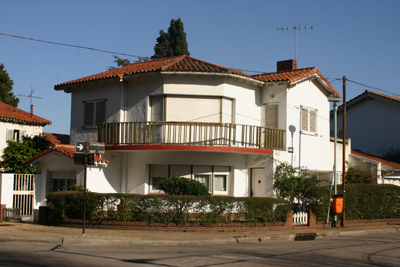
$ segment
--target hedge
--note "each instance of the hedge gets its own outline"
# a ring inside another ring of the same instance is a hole
[[[345,212],[346,220],[373,219],[400,218],[400,187],[394,185],[362,184],[346,184],[346,191],[344,197]],[[338,192],[342,192],[342,187],[338,186]]]
[[[86,210],[86,219],[93,221],[129,221],[153,223],[167,223],[184,224],[189,223],[208,224],[234,222],[246,222],[255,224],[273,222],[284,222],[290,209],[290,203],[284,200],[271,198],[242,198],[210,196],[183,196],[161,195],[112,194],[107,194],[87,192],[86,197],[87,201]],[[47,195],[47,202],[50,209],[49,216],[49,220],[75,219],[83,219],[83,192],[73,191],[68,192],[61,192],[51,193]]]

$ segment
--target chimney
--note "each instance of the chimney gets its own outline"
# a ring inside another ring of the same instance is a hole
[[[291,60],[279,61],[277,63],[277,72],[288,71],[292,70],[296,70],[297,68],[297,61],[292,59]]]

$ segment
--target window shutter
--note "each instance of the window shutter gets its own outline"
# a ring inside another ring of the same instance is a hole
[[[304,131],[309,131],[309,118],[308,109],[304,108],[301,108],[301,130]]]
[[[6,132],[6,140],[13,140],[13,130],[11,129],[7,129]]]
[[[309,131],[313,133],[316,133],[317,131],[317,111],[315,110],[310,110],[310,129]]]
[[[265,123],[265,127],[268,128],[273,129],[277,129],[278,127],[278,104],[269,104],[267,105],[266,106]]]
[[[163,103],[164,97],[162,96],[153,96],[151,99],[151,121],[157,122],[162,121],[163,121]]]
[[[104,100],[96,102],[96,125],[100,123],[106,122],[105,121],[105,103],[107,103]]]
[[[84,118],[84,126],[91,126],[93,125],[94,117],[94,102],[87,102],[85,103]]]

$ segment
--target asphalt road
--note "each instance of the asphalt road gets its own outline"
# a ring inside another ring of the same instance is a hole
[[[272,241],[260,243],[211,246],[159,247],[110,246],[104,245],[93,246],[79,245],[42,244],[10,242],[0,242],[0,266],[116,266],[212,266],[353,266],[400,266],[400,233],[389,233],[387,234],[377,234],[329,238],[305,241]]]

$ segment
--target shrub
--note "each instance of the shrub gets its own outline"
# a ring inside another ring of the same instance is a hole
[[[182,177],[171,177],[171,178],[163,180],[160,184],[160,189],[164,191],[166,193],[170,195],[182,195],[203,196],[209,196],[210,194],[208,191],[207,187],[205,185],[198,181]]]
[[[367,169],[363,168],[360,166],[349,166],[346,172],[346,184],[371,184],[373,180],[372,175],[372,173]]]

